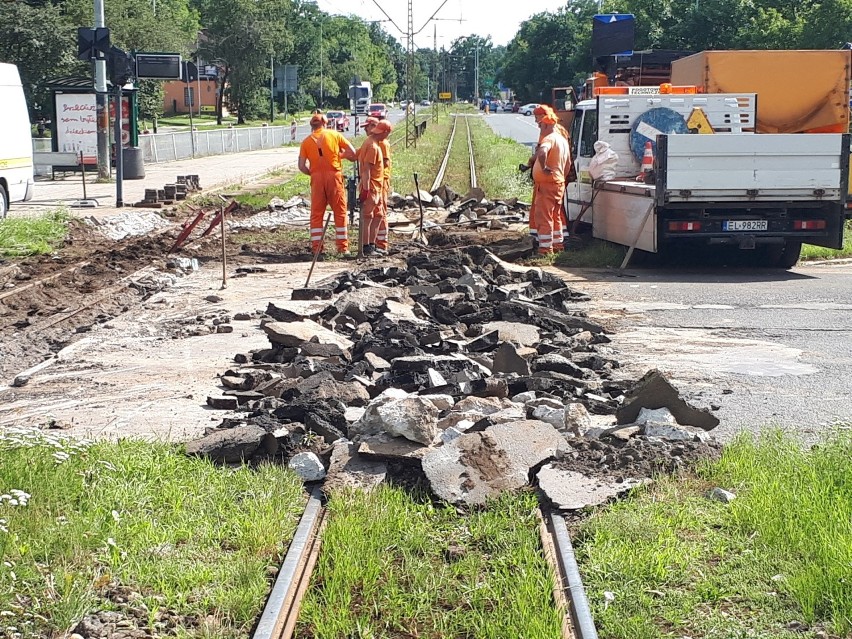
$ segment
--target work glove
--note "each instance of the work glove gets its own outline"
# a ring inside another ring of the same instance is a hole
[[[518,167],[519,172],[523,173],[524,172],[528,171],[530,168],[530,166],[526,164],[521,163]]]

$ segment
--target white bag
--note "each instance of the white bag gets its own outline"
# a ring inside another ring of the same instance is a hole
[[[607,181],[616,178],[616,169],[619,158],[618,154],[612,150],[609,144],[603,141],[598,141],[594,143],[595,154],[591,160],[588,171],[590,175],[593,179]]]

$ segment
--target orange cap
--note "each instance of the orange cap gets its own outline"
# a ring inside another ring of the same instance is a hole
[[[328,121],[327,117],[321,113],[316,113],[310,117],[310,124],[314,124],[319,123],[326,124]]]
[[[371,116],[367,117],[363,125],[364,127],[365,128],[376,125],[379,121],[379,119]]]
[[[553,113],[552,109],[549,105],[541,104],[534,108],[533,113],[535,115],[541,116],[544,115],[548,115],[549,113]]]
[[[390,122],[386,120],[378,120],[373,128],[373,133],[378,134],[390,133],[392,130],[392,126]]]
[[[540,122],[546,124],[556,124],[558,121],[558,119],[554,112],[550,111],[541,117]]]

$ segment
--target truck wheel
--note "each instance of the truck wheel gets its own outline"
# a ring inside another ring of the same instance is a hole
[[[774,267],[786,269],[792,268],[799,260],[801,250],[802,242],[798,241],[787,241],[785,244],[768,248],[769,265]]]
[[[8,199],[4,186],[0,183],[0,220],[5,219],[9,208]]]

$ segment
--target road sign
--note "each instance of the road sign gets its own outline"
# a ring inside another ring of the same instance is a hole
[[[452,99],[452,93],[450,92],[440,92],[439,95],[439,99],[444,100],[448,100]]]
[[[140,79],[148,79],[181,80],[181,55],[170,53],[136,53],[136,77]]]
[[[110,33],[108,28],[101,27],[96,28],[78,27],[78,52],[77,56],[79,60],[89,61],[99,57],[99,54],[107,54],[110,49]]]
[[[110,50],[107,56],[107,64],[109,72],[110,80],[115,86],[122,86],[134,77],[134,61],[132,55],[118,48],[113,46]]]
[[[197,81],[199,76],[198,71],[196,64],[190,61],[182,61],[182,77],[183,81],[187,83]]]
[[[280,65],[274,68],[274,77],[275,93],[280,95],[285,92],[294,93],[298,90],[298,71],[299,65],[293,65],[288,64],[284,65]]]
[[[632,56],[633,50],[635,27],[635,19],[633,14],[600,14],[594,16],[593,22],[592,45],[592,57],[617,56]]]

